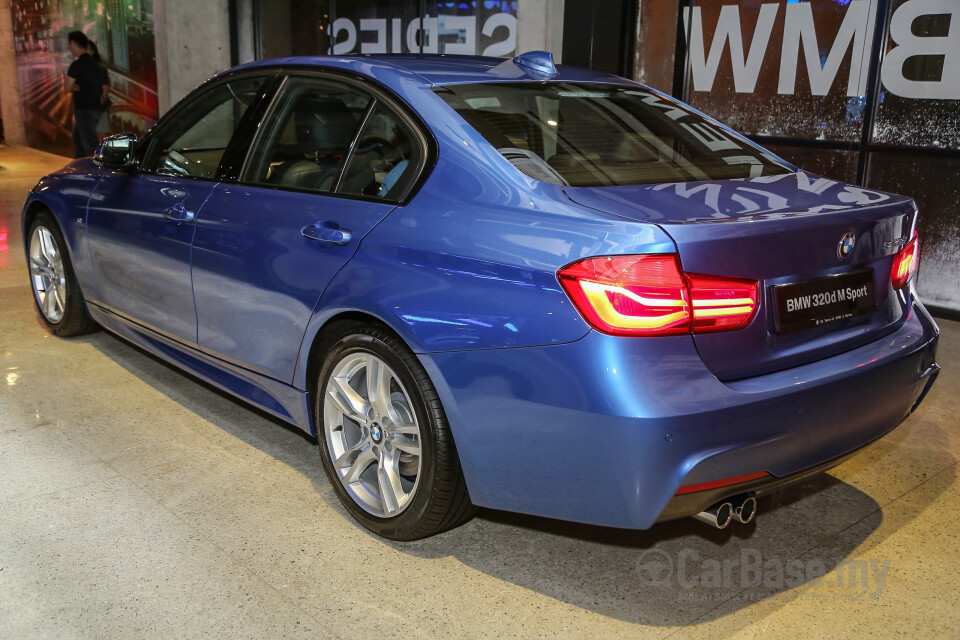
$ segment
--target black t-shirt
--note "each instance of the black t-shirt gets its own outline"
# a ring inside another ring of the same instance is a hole
[[[101,110],[102,78],[100,67],[92,56],[88,54],[82,54],[69,66],[67,75],[75,80],[76,88],[73,92],[74,110]]]

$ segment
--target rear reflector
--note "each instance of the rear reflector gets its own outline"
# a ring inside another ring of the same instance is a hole
[[[894,256],[893,264],[891,274],[891,280],[894,289],[901,289],[906,285],[916,272],[919,259],[919,244],[918,235],[915,231],[910,242]]]
[[[676,495],[680,495],[704,491],[734,485],[769,476],[769,473],[761,471],[751,473],[733,477],[712,481],[683,486],[676,491]]]
[[[568,265],[558,272],[558,279],[580,313],[591,326],[604,333],[621,336],[657,336],[720,331],[743,328],[750,323],[757,309],[757,282],[737,279],[683,273],[677,256],[673,254],[654,254],[588,258]]]

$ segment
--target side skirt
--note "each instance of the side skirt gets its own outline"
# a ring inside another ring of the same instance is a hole
[[[92,317],[104,328],[135,344],[167,362],[185,370],[212,385],[275,416],[296,426],[311,435],[316,436],[309,394],[282,382],[261,375],[212,357],[196,349],[132,322],[93,303],[87,302],[88,309]]]

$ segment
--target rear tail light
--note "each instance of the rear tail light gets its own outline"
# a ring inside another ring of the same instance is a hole
[[[737,279],[683,273],[677,256],[673,254],[615,256],[588,258],[571,264],[558,271],[559,281],[589,325],[604,333],[623,336],[657,336],[732,330],[747,326],[755,315],[758,295],[757,282]]]
[[[697,275],[687,275],[693,303],[693,332],[717,331],[739,329],[747,326],[752,319],[757,306],[757,282]]]
[[[916,272],[919,259],[919,245],[918,236],[915,230],[910,242],[894,256],[893,264],[891,274],[892,285],[894,289],[901,289],[909,282]]]
[[[617,335],[667,335],[688,333],[690,329],[690,313],[689,294],[676,255],[636,255],[584,259],[561,269],[558,276],[562,285],[588,323],[602,332]]]

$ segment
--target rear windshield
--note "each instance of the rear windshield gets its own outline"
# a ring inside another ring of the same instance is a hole
[[[535,179],[555,184],[575,186],[604,186],[756,177],[791,172],[783,163],[705,118],[668,99],[641,88],[612,85],[567,83],[482,83],[438,87],[433,90],[519,169]]]

